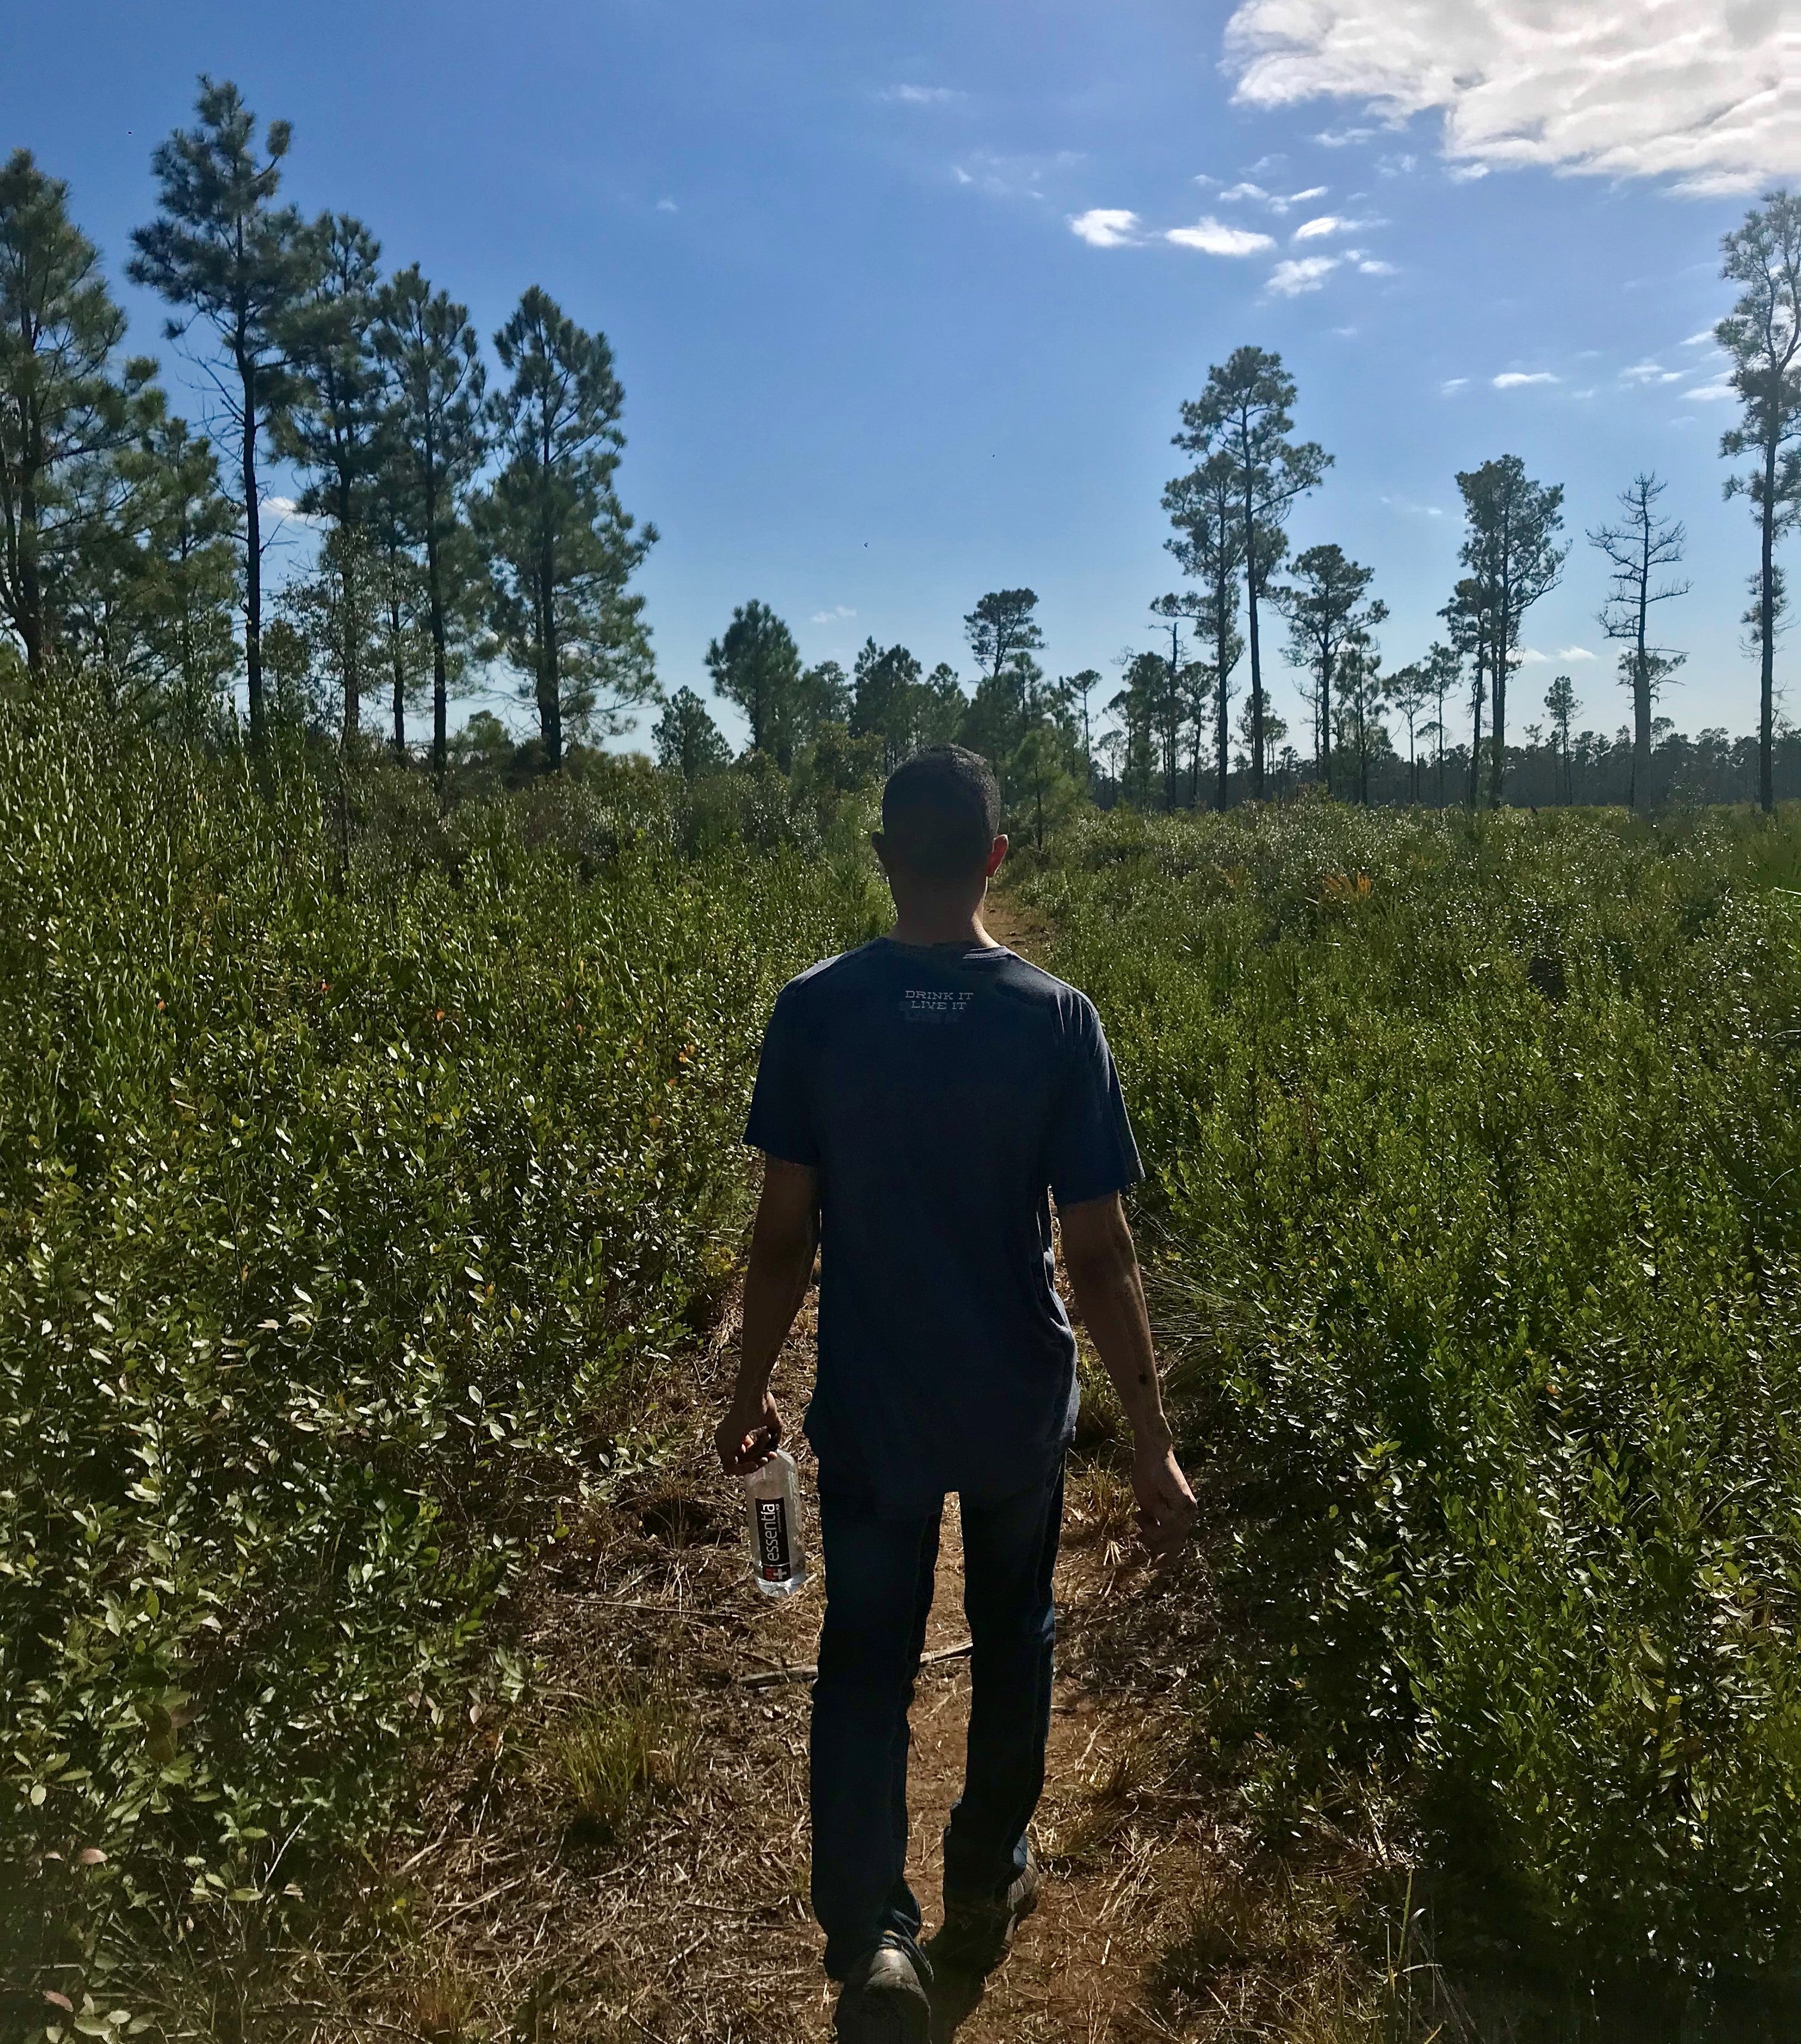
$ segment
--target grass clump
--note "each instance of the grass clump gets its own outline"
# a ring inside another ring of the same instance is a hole
[[[570,1810],[573,1831],[584,1840],[609,1846],[624,1844],[647,1812],[659,1804],[681,1797],[693,1777],[701,1750],[699,1727],[666,1693],[654,1691],[636,1696],[622,1695],[595,1704],[565,1721],[551,1735],[547,1751],[551,1769]]]

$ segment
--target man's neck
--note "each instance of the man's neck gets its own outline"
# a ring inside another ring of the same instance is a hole
[[[973,949],[1001,948],[987,931],[981,918],[982,901],[950,904],[914,901],[897,905],[897,920],[889,934],[892,941],[903,945],[922,947],[943,945],[958,945]]]

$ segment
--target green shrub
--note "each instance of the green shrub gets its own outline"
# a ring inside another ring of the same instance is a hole
[[[20,694],[0,701],[0,1950],[13,1968],[224,1936],[224,1918],[318,1899],[336,1851],[386,1821],[419,1745],[484,1674],[483,1621],[523,1555],[609,1458],[614,1388],[627,1362],[671,1347],[737,1243],[748,1186],[739,1138],[763,1014],[785,976],[867,932],[871,866],[722,836],[701,863],[683,859],[667,784],[625,767],[440,810],[416,775],[272,761],[260,791],[244,766]]]
[[[1238,1532],[1230,1589],[1250,1650],[1217,1682],[1200,1730],[1223,1751],[1265,1754],[1266,1792],[1326,1796],[1335,1769],[1375,1766],[1413,1781],[1442,1867],[1472,1883],[1485,1920],[1594,1961],[1760,1967],[1801,1955],[1801,826],[1722,812],[1656,826],[1573,813],[1465,819],[1308,805],[1189,821],[1100,818],[1071,831],[1028,888],[1059,932],[1054,963],[1100,1003],[1151,1170],[1145,1228],[1190,1437],[1212,1455]]]

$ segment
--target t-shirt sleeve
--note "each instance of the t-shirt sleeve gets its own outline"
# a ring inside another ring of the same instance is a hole
[[[1085,998],[1078,1002],[1069,1045],[1069,1064],[1050,1138],[1048,1177],[1054,1195],[1061,1207],[1120,1193],[1143,1177],[1144,1172],[1127,1113],[1119,1080],[1097,1015]]]
[[[804,1039],[791,996],[786,989],[778,997],[765,1032],[744,1140],[747,1145],[782,1161],[816,1169],[820,1161],[807,1082]]]

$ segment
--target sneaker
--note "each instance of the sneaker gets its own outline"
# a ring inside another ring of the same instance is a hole
[[[889,1934],[847,1976],[837,2005],[834,2033],[839,2044],[929,2044],[931,2015],[927,1986],[931,1973],[903,1939]]]
[[[975,1896],[947,1892],[943,1925],[927,1947],[933,1965],[981,1978],[997,1968],[1007,1954],[1016,1926],[1035,1909],[1042,1880],[1038,1862],[1028,1847],[1027,1863],[1000,1894]]]

